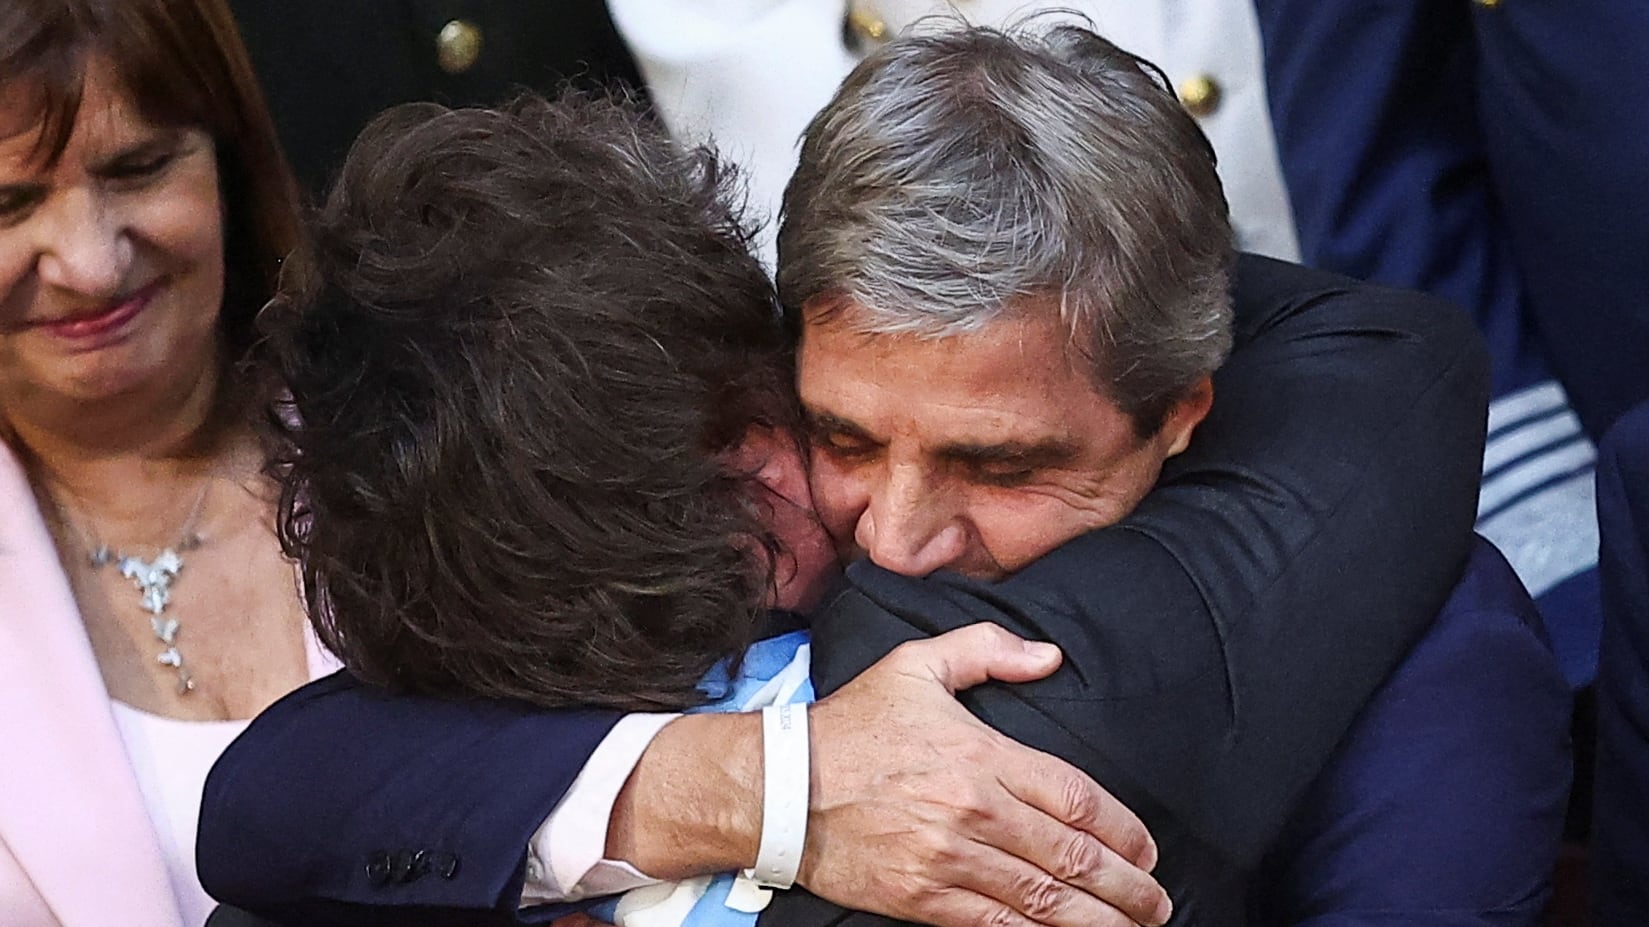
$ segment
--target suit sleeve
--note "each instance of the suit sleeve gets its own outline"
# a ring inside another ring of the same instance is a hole
[[[1307,927],[1534,927],[1544,923],[1571,780],[1570,692],[1541,633],[1534,606],[1499,553],[1482,543],[1462,584],[1434,626],[1362,713],[1324,772],[1313,784],[1257,877],[1251,923]]]
[[[1495,396],[1544,376],[1544,369],[1529,340],[1524,290],[1503,213],[1497,204],[1486,141],[1478,114],[1479,63],[1469,3],[1402,3],[1358,6],[1354,16],[1349,4],[1303,0],[1257,0],[1267,93],[1279,159],[1294,212],[1303,263],[1383,284],[1433,293],[1470,311],[1494,357]]]
[[[860,563],[848,571],[851,587],[815,620],[815,678],[823,693],[837,687],[899,642],[986,620],[1063,646],[1066,664],[1049,680],[1017,687],[985,686],[964,695],[976,713],[1018,739],[1077,763],[1143,816],[1161,843],[1181,838],[1220,867],[1252,870],[1357,713],[1444,604],[1469,551],[1487,386],[1485,356],[1465,316],[1427,297],[1377,288],[1252,257],[1238,268],[1239,348],[1217,377],[1213,412],[1146,502],[1125,523],[1076,539],[1005,582],[990,584],[949,576],[916,582]]]
[[[494,701],[387,696],[338,673],[300,689],[264,711],[218,760],[205,784],[196,851],[201,883],[214,898],[286,924],[405,924],[408,910],[416,910],[418,924],[507,924],[546,921],[562,908],[542,907],[518,913],[530,839],[620,716],[618,712],[586,710],[549,711]]]
[[[1601,546],[1600,565],[1604,597],[1604,625],[1598,685],[1598,735],[1591,864],[1594,903],[1593,920],[1600,927],[1625,927],[1649,923],[1649,810],[1644,801],[1649,792],[1649,405],[1642,405],[1622,418],[1604,442],[1597,472]]]

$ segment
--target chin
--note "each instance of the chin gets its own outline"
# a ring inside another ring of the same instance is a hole
[[[140,338],[128,341],[82,357],[80,368],[73,373],[68,392],[74,398],[89,402],[112,399],[163,387],[168,382],[177,382],[181,371],[193,366],[174,351],[157,350],[158,345],[143,345]]]

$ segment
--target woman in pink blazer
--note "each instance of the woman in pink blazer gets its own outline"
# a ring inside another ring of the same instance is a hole
[[[252,323],[298,233],[295,190],[231,17],[220,0],[9,0],[0,6],[0,744],[0,923],[10,927],[199,927],[211,906],[194,878],[193,843],[200,785],[217,754],[253,714],[326,667],[308,640],[294,576],[273,533],[273,485],[263,474],[265,455],[254,424],[261,389],[239,365],[253,339]]]

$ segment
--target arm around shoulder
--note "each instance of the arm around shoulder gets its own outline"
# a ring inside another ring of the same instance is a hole
[[[994,621],[1028,638],[1057,641],[1066,653],[1066,667],[1052,678],[1005,693],[987,686],[976,699],[1026,700],[1043,720],[1002,730],[1080,764],[1133,808],[1156,808],[1243,867],[1254,864],[1363,704],[1429,624],[1459,577],[1471,540],[1488,387],[1486,354],[1468,318],[1445,302],[1247,256],[1239,262],[1236,287],[1238,348],[1215,378],[1215,405],[1185,454],[1173,460],[1152,495],[1123,524],[1078,538],[1004,583],[983,583],[952,577],[912,581],[860,563],[848,572],[854,588],[817,621],[816,678],[823,692],[856,672],[884,645],[978,621]]]

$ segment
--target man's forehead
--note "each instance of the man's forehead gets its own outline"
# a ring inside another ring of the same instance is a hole
[[[985,389],[1006,389],[1015,393],[1044,384],[1050,377],[1068,385],[1073,380],[1091,388],[1092,362],[1074,341],[1056,306],[1015,307],[970,325],[943,328],[916,323],[902,324],[898,316],[868,309],[847,299],[804,311],[800,334],[801,382],[805,389],[809,379],[846,377],[876,382],[920,374],[956,385],[966,382]],[[1021,376],[1033,364],[1038,377]]]
[[[857,433],[880,442],[902,436],[916,439],[927,451],[962,450],[974,456],[1017,453],[1054,444],[1086,443],[1132,432],[1126,416],[1094,388],[1085,368],[1080,370],[1068,355],[1061,330],[1019,320],[993,321],[977,331],[952,335],[870,334],[832,317],[807,326],[799,356],[798,383],[801,399],[816,428]]]

